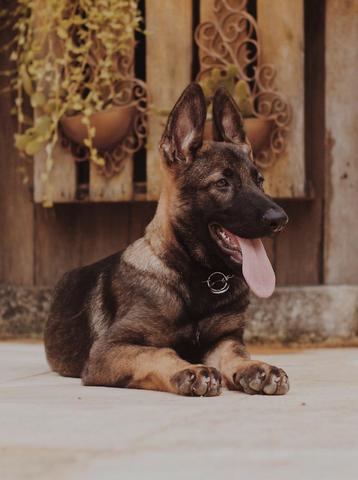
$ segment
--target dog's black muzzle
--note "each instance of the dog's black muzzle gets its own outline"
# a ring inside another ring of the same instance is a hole
[[[271,236],[279,232],[284,228],[288,221],[288,216],[282,208],[261,191],[252,189],[243,189],[235,200],[235,204],[217,216],[213,221],[218,223],[233,233],[241,237],[248,238],[260,238],[266,236]]]

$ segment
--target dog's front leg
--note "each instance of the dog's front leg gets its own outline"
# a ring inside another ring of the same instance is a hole
[[[204,363],[216,368],[222,373],[225,383],[229,389],[242,391],[249,394],[258,394],[279,395],[286,394],[289,389],[288,375],[283,370],[260,361],[251,360],[243,344],[238,340],[229,338],[221,341],[210,350],[206,355],[204,359]]]
[[[112,344],[103,340],[98,340],[93,346],[86,366],[82,374],[83,385],[91,385],[134,388],[165,391],[182,395],[199,396],[215,396],[221,393],[221,375],[215,368],[211,368],[204,365],[193,365],[183,360],[171,348],[160,348],[123,344]]]

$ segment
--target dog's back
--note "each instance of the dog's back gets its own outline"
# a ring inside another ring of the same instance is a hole
[[[121,251],[91,265],[75,269],[63,275],[55,288],[53,301],[48,321],[45,328],[44,339],[47,358],[52,369],[64,376],[80,377],[94,340],[98,337],[98,332],[104,323],[110,324],[113,320],[114,315],[117,308],[115,297],[111,295],[111,288],[110,284],[113,273],[120,263]]]

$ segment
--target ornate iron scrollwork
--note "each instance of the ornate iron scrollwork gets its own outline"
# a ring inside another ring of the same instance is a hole
[[[214,19],[199,24],[195,33],[195,39],[199,49],[201,69],[198,76],[199,81],[204,79],[215,67],[222,72],[226,72],[230,66],[235,65],[237,72],[237,79],[246,81],[250,88],[251,95],[250,99],[254,117],[271,121],[272,125],[268,145],[255,154],[255,162],[261,167],[266,168],[271,165],[280,154],[286,149],[286,137],[292,117],[292,109],[285,99],[276,89],[274,85],[276,74],[274,64],[262,64],[261,59],[260,38],[256,20],[247,10],[247,0],[214,0]]]

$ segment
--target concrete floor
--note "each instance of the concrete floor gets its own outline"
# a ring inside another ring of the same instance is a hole
[[[272,479],[358,479],[358,349],[309,350],[302,352],[255,356],[284,368],[290,376],[291,392],[285,397],[252,396],[226,391],[219,397],[207,398],[189,398],[156,392],[81,386],[78,379],[62,378],[48,371],[41,344],[1,343],[0,348],[0,475],[2,480],[27,479],[75,480],[88,479],[195,479],[229,478]]]

